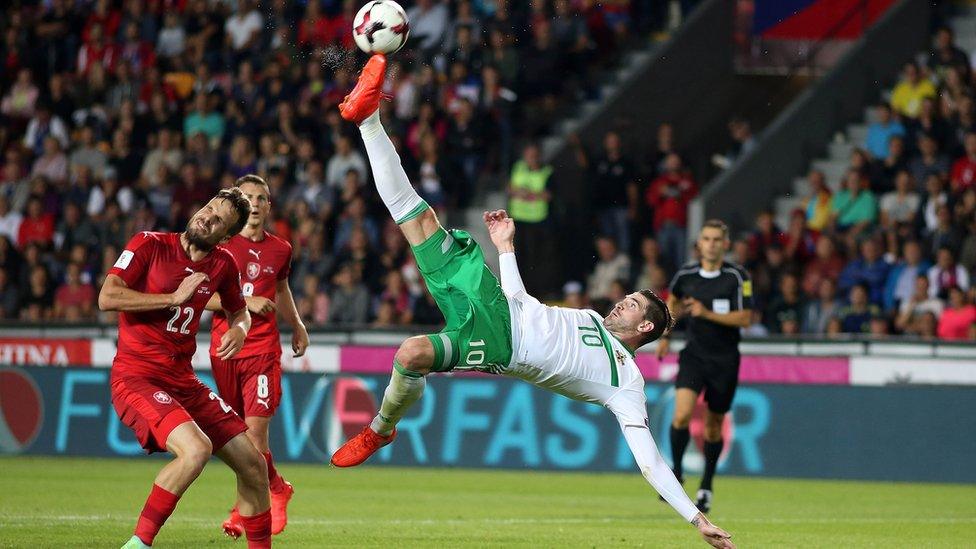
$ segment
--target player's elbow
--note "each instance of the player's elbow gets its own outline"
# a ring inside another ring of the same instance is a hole
[[[117,306],[115,302],[109,294],[104,287],[99,293],[97,303],[99,310],[104,311],[112,311],[116,310]]]

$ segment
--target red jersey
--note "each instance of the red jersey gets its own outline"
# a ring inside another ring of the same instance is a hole
[[[972,159],[967,156],[965,156],[955,161],[951,171],[951,181],[953,184],[953,190],[958,192],[976,186],[976,160]]]
[[[275,301],[278,281],[286,280],[290,272],[292,247],[286,240],[265,231],[263,240],[255,241],[237,234],[220,247],[229,252],[241,274],[242,290],[244,296],[259,296]],[[279,354],[281,350],[280,336],[275,313],[267,315],[252,314],[252,324],[243,348],[234,359],[266,354]],[[228,328],[227,319],[221,310],[214,314],[210,354],[215,355],[221,338]]]
[[[120,312],[117,356],[113,366],[116,374],[139,375],[177,379],[193,376],[190,360],[196,349],[196,337],[202,312],[214,292],[219,294],[223,304],[236,312],[246,306],[242,294],[238,268],[228,252],[218,247],[200,261],[193,262],[182,247],[179,234],[144,231],[132,237],[117,261],[107,273],[119,276],[129,288],[144,293],[161,294],[175,291],[184,278],[195,272],[205,273],[210,278],[198,287],[194,296],[182,305],[141,312]],[[159,364],[186,364],[177,371],[160,372]]]

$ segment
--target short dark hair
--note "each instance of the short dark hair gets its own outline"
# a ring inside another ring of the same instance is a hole
[[[718,219],[712,219],[707,220],[703,223],[702,229],[709,228],[713,228],[720,229],[722,232],[724,237],[728,238],[729,234],[729,230],[727,225],[722,221]]]
[[[250,203],[239,188],[234,187],[227,189],[222,189],[216,194],[215,198],[229,201],[238,215],[238,219],[230,228],[228,232],[228,236],[232,236],[238,234],[245,226],[250,215],[251,209]]]
[[[247,183],[264,186],[268,189],[270,195],[270,187],[268,183],[261,177],[255,174],[248,174],[238,178],[235,182],[235,187],[239,187]]]
[[[645,335],[645,339],[641,343],[641,345],[654,341],[666,335],[672,329],[674,322],[668,307],[664,301],[655,293],[649,289],[642,289],[638,292],[648,300],[648,304],[645,310],[644,319],[653,323],[654,328]]]

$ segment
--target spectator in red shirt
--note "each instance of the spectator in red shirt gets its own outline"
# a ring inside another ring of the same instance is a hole
[[[771,246],[776,245],[784,249],[788,241],[787,237],[775,223],[773,212],[766,210],[759,212],[756,218],[756,228],[750,236],[749,240],[751,259],[760,259],[765,257],[766,249]]]
[[[315,1],[310,1],[307,5],[304,18],[299,24],[297,37],[298,43],[302,48],[323,47],[329,44],[333,38],[332,27],[329,21],[325,15],[321,13],[319,2]]]
[[[970,188],[976,187],[976,132],[969,132],[965,134],[964,143],[965,155],[955,161],[952,167],[950,180],[953,194],[958,194]]]
[[[972,326],[976,321],[976,306],[967,300],[965,292],[957,287],[952,287],[949,291],[949,302],[948,307],[944,309],[938,321],[937,334],[940,339],[949,340],[964,340],[969,338]]]
[[[686,246],[687,210],[689,203],[698,193],[698,186],[683,167],[681,157],[675,153],[669,153],[665,159],[665,171],[651,183],[645,194],[645,201],[653,210],[654,227],[657,239],[665,256],[673,271],[685,261]]]
[[[77,72],[81,75],[86,76],[93,65],[99,64],[109,72],[114,71],[117,54],[117,50],[112,41],[104,36],[104,31],[100,25],[95,25],[91,28],[90,35],[90,40],[86,41],[79,49],[77,56]]]
[[[93,35],[97,32],[96,27],[106,36],[115,37],[121,22],[121,16],[120,11],[113,9],[111,0],[98,0],[95,4],[93,12],[87,18],[82,34],[82,40],[87,43],[93,39]]]
[[[55,226],[53,215],[44,212],[43,204],[40,198],[36,196],[32,196],[28,201],[27,206],[27,216],[25,216],[19,227],[17,241],[18,247],[22,248],[31,242],[35,242],[45,248],[50,248],[53,238]]]
[[[140,38],[139,33],[139,25],[135,22],[128,23],[124,29],[125,35],[125,41],[118,47],[118,56],[122,62],[128,63],[136,74],[140,74],[147,68],[155,65],[156,61],[156,53],[152,44]]]
[[[821,235],[816,242],[814,256],[804,267],[802,279],[802,289],[806,295],[813,296],[817,294],[821,281],[825,279],[836,281],[844,267],[844,261],[836,250],[834,243],[829,236]]]
[[[783,239],[784,245],[784,251],[788,260],[796,265],[801,265],[807,262],[813,255],[816,242],[816,234],[806,227],[806,217],[803,209],[797,209],[792,212],[790,220],[790,224]]]
[[[91,320],[94,315],[95,290],[91,284],[82,284],[81,279],[81,267],[76,263],[70,263],[67,268],[65,282],[56,289],[54,297],[54,318],[61,320],[74,321]]]

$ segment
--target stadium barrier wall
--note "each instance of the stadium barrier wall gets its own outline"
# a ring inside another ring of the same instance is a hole
[[[971,466],[976,450],[976,423],[964,420],[976,395],[974,387],[906,386],[881,387],[746,385],[741,386],[723,429],[726,446],[718,468],[723,474],[760,476],[955,482],[976,482],[976,469]],[[423,399],[399,425],[398,442],[380,451],[372,463],[382,465],[605,471],[637,471],[612,414],[597,406],[573,401],[535,388],[523,382],[496,376],[431,376]],[[143,454],[132,433],[119,422],[110,403],[109,370],[86,368],[0,368],[0,453],[10,454],[123,457]],[[389,376],[288,373],[283,375],[281,404],[271,426],[271,446],[278,462],[323,463],[323,474],[338,474],[325,467],[333,450],[372,418]],[[650,427],[665,457],[670,454],[667,434],[673,408],[673,389],[667,384],[653,383],[646,386]],[[686,472],[700,472],[703,406],[700,402],[691,426],[694,441],[685,459]],[[213,387],[209,372],[200,372],[201,379]]]
[[[865,354],[857,351],[861,343],[777,343],[744,343],[740,374],[741,383],[770,384],[868,385],[914,384],[976,385],[976,347],[909,343],[878,345],[879,354]],[[79,338],[0,337],[0,363],[15,366],[76,366],[102,368],[110,367],[116,351],[115,339],[103,337]],[[311,343],[304,357],[294,358],[288,345],[282,345],[282,369],[287,372],[370,374],[388,375],[397,346],[385,345]],[[645,380],[670,382],[677,373],[677,353],[684,344],[676,340],[672,353],[660,362],[652,352],[638,352],[636,360]],[[210,370],[209,339],[201,338],[191,364],[198,370]]]
[[[805,169],[812,158],[822,152],[838,129],[863,115],[865,105],[879,100],[882,87],[896,78],[902,65],[928,46],[930,1],[901,0],[892,7],[837,64],[832,71],[810,87],[766,128],[758,134],[756,147],[731,168],[714,179],[692,203],[689,226],[690,234],[695,234],[706,218],[720,218],[738,229],[752,226],[755,215],[769,204],[773,197],[792,192],[792,180]]]

